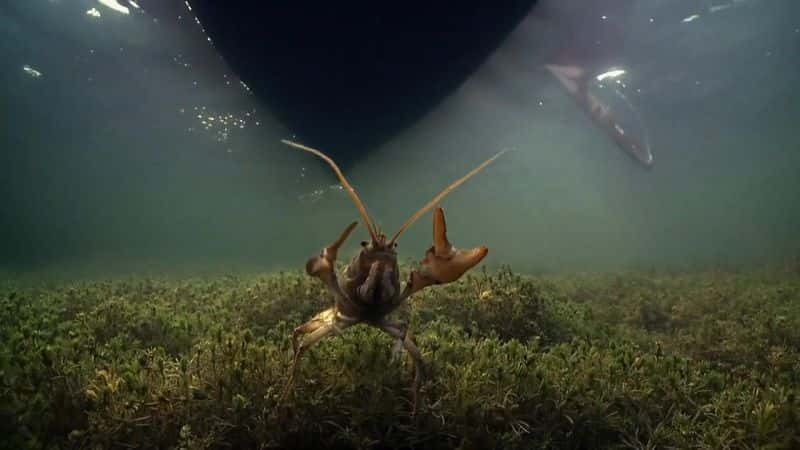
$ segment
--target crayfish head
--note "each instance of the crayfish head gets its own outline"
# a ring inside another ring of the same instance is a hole
[[[385,238],[379,234],[379,238],[368,243],[362,243],[363,248],[353,259],[347,269],[343,289],[347,298],[363,307],[366,314],[380,316],[393,308],[400,293],[399,272],[396,253],[393,244],[389,245]]]
[[[363,240],[361,243],[362,249],[362,253],[373,253],[380,256],[394,255],[396,259],[396,253],[397,243],[388,240],[386,235],[382,233],[377,233],[375,237],[368,242]]]

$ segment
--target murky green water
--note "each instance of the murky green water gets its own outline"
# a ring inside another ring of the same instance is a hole
[[[794,3],[753,1],[703,10],[681,2],[642,2],[631,16],[624,54],[629,62],[625,91],[647,129],[655,164],[645,171],[607,138],[537,62],[536,55],[558,36],[558,26],[534,18],[522,22],[500,50],[456,92],[410,130],[344,169],[376,218],[387,229],[392,229],[453,179],[503,147],[515,149],[443,201],[455,245],[490,247],[489,265],[510,264],[523,270],[603,270],[621,268],[753,265],[778,262],[798,252],[800,219],[799,136],[794,126],[800,116],[795,59],[800,43]],[[157,17],[127,4],[125,13],[95,2],[13,2],[2,7],[3,107],[2,194],[2,264],[8,271],[76,268],[128,271],[204,268],[230,270],[298,266],[356,216],[357,211],[340,189],[331,171],[315,158],[278,143],[293,134],[270,117],[268,99],[255,98],[225,64],[182,4],[174,6],[183,19]],[[429,217],[424,218],[402,239],[401,257],[420,258],[429,241]]]
[[[302,361],[291,398],[280,400],[290,368],[293,329],[332,305],[329,291],[302,272],[306,261],[360,216],[332,171],[320,159],[281,143],[280,139],[304,140],[270,114],[270,98],[257,98],[224,61],[186,3],[121,0],[19,0],[0,4],[0,431],[0,448],[682,448],[799,448],[800,242],[800,90],[800,2],[789,0],[642,0],[625,19],[626,37],[615,54],[625,61],[592,74],[587,91],[619,115],[625,134],[646,143],[654,164],[648,169],[627,154],[578,106],[565,83],[544,67],[546,56],[577,31],[532,12],[473,75],[421,120],[365,156],[348,158],[342,166],[376,224],[389,234],[444,187],[501,149],[511,150],[443,200],[450,240],[458,247],[489,246],[484,265],[453,284],[427,287],[403,304],[391,319],[407,323],[425,364],[418,414],[412,415],[410,363],[391,351],[393,339],[373,327],[359,326],[317,344]],[[403,275],[431,244],[431,213],[404,234],[399,247]],[[541,0],[568,15],[582,11],[586,2]],[[367,235],[362,225],[338,258],[347,261]],[[333,142],[320,150],[347,155]],[[613,25],[617,16],[593,18]]]

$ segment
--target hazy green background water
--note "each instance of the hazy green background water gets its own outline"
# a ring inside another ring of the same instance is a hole
[[[503,147],[514,149],[444,201],[451,239],[457,246],[489,245],[488,265],[509,264],[520,270],[612,270],[634,268],[678,268],[776,263],[800,253],[800,92],[800,23],[798,2],[749,0],[684,23],[693,12],[684,1],[642,1],[630,23],[631,32],[624,52],[630,61],[630,92],[649,130],[656,167],[644,171],[606,139],[541,66],[540,53],[558,37],[557,24],[525,20],[492,59],[419,124],[346,170],[378,222],[389,232],[449,182]],[[118,13],[94,1],[31,0],[0,5],[1,104],[0,163],[0,266],[9,273],[51,271],[103,273],[261,270],[302,267],[305,259],[336,236],[358,213],[328,168],[314,157],[278,143],[293,134],[270,117],[268,99],[255,99],[228,69],[182,2],[174,2],[183,18],[160,22],[130,6],[128,14]],[[400,248],[401,258],[419,258],[430,243],[430,218],[428,214],[403,237]],[[348,248],[349,255],[361,237],[355,237]]]

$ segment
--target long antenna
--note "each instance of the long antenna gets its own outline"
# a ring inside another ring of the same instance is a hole
[[[284,139],[281,142],[288,145],[307,151],[314,154],[322,159],[332,167],[344,187],[345,187],[357,206],[367,229],[373,242],[377,242],[377,236],[368,216],[365,206],[336,163],[329,157],[320,151],[316,149],[291,141]]]
[[[438,194],[423,207],[415,213],[401,226],[399,230],[392,238],[390,242],[390,245],[394,243],[402,233],[431,208],[436,205],[439,201],[456,188],[483,169],[508,150],[509,149],[504,149],[499,152],[484,162],[462,177],[455,181]]]

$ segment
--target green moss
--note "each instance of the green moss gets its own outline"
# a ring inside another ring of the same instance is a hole
[[[420,412],[412,418],[408,360],[392,358],[392,339],[374,328],[356,327],[315,346],[303,361],[293,397],[280,409],[276,403],[288,371],[291,329],[329,305],[323,286],[297,272],[258,276],[179,280],[134,279],[26,287],[8,282],[0,287],[0,448],[255,448],[259,447],[541,448],[793,448],[800,446],[800,278],[794,273],[615,274],[528,277],[505,270],[470,275],[457,283],[424,291],[396,314],[410,324],[427,365]]]

